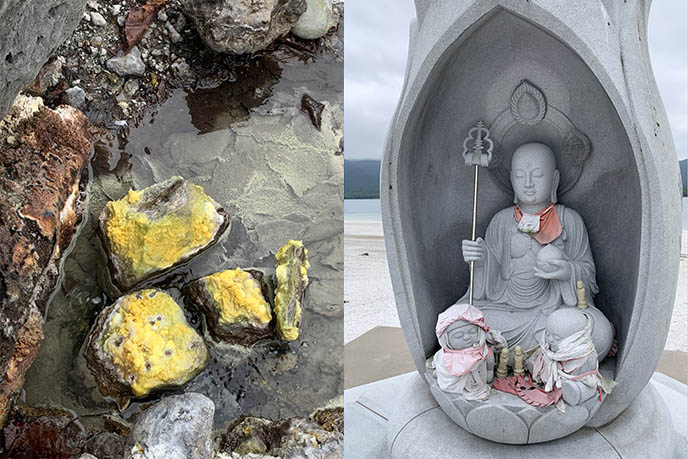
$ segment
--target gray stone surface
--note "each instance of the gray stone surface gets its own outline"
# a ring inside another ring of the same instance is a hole
[[[144,73],[146,68],[141,56],[139,49],[135,45],[126,55],[121,50],[118,54],[107,61],[106,65],[109,70],[114,72],[121,76],[142,76]]]
[[[78,109],[82,109],[86,101],[85,97],[85,93],[83,89],[77,86],[75,86],[66,90],[63,95],[63,102],[69,105]]]
[[[206,459],[212,457],[212,430],[215,407],[212,401],[203,395],[195,393],[186,393],[165,398],[144,412],[134,426],[129,436],[127,449],[128,459],[154,459],[158,458],[175,459]]]
[[[306,0],[183,0],[184,8],[193,19],[200,36],[206,45],[217,52],[241,54],[250,53],[264,49],[272,43],[275,39],[288,33],[300,17],[306,10]]]
[[[44,63],[57,47],[70,35],[82,16],[85,0],[7,0],[0,3],[0,74],[0,118],[6,114],[19,91],[34,79]]]
[[[417,0],[418,17],[411,25],[411,37],[405,85],[387,139],[381,185],[382,212],[391,276],[401,323],[417,368],[422,371],[426,360],[437,348],[434,326],[436,317],[468,288],[468,268],[460,259],[460,240],[470,235],[472,171],[463,165],[457,149],[469,128],[482,118],[489,126],[503,111],[513,91],[525,78],[544,92],[549,107],[554,107],[588,138],[592,149],[577,181],[559,200],[578,211],[586,222],[597,269],[597,281],[601,291],[595,303],[616,327],[619,346],[614,376],[619,384],[588,425],[594,427],[608,424],[633,402],[645,387],[656,366],[665,342],[673,305],[679,264],[680,202],[677,166],[668,123],[652,73],[646,45],[646,27],[650,1],[632,0],[621,3],[585,1],[583,5],[562,0],[494,0],[433,3]],[[482,235],[492,215],[512,202],[495,171],[482,173],[478,214],[478,235]],[[510,132],[503,145],[551,139],[555,131],[545,125]]]
[[[684,384],[668,382],[658,373],[626,411],[612,423],[600,429],[584,428],[564,438],[536,445],[506,445],[488,441],[472,435],[455,425],[442,411],[417,373],[409,373],[345,391],[345,449],[347,458],[446,458],[470,458],[474,459],[502,457],[555,458],[561,457],[586,459],[591,457],[603,459],[612,458],[685,458],[685,437],[679,433],[685,424],[672,422],[672,414],[680,417],[686,403]],[[680,402],[681,407],[673,407],[670,414],[663,400],[672,398]]]
[[[301,15],[292,30],[292,34],[304,39],[316,39],[325,35],[329,28],[332,16],[332,0],[306,0],[307,6],[306,12]]]

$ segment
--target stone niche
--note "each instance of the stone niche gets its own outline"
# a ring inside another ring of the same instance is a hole
[[[633,401],[653,373],[665,341],[674,300],[679,255],[680,215],[676,158],[647,56],[645,27],[649,5],[637,0],[608,10],[600,1],[588,1],[607,15],[589,14],[594,24],[567,2],[467,1],[453,3],[417,1],[418,18],[411,28],[411,43],[404,91],[388,135],[381,184],[384,230],[392,278],[401,324],[415,364],[425,378],[425,361],[439,348],[434,329],[437,316],[467,291],[470,273],[461,256],[461,240],[471,238],[473,172],[461,156],[463,139],[478,120],[483,120],[497,141],[494,166],[480,171],[477,235],[483,235],[493,214],[514,203],[507,172],[514,147],[527,142],[544,142],[554,149],[562,176],[558,201],[580,212],[587,226],[600,290],[594,302],[614,325],[619,348],[615,359],[607,358],[600,367],[619,384],[605,401],[550,435],[525,433],[518,438],[477,432],[463,424],[455,408],[428,377],[432,391],[445,412],[462,427],[488,439],[510,443],[531,443],[562,437],[585,425],[596,427],[612,421]],[[523,409],[495,399],[489,402],[515,412]],[[540,407],[540,414],[524,414],[526,425],[546,412]]]

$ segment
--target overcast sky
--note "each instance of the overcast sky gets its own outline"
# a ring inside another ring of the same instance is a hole
[[[350,159],[377,159],[381,158],[386,131],[402,87],[408,47],[408,23],[415,15],[413,0],[347,0],[345,19],[345,158]],[[671,125],[678,157],[686,158],[687,93],[686,74],[687,63],[686,32],[686,2],[679,0],[654,0],[650,14],[649,37],[650,52],[655,75]]]

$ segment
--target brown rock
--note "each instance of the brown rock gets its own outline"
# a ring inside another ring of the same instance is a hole
[[[48,298],[57,284],[60,263],[75,233],[84,209],[85,183],[83,172],[91,151],[87,119],[80,111],[68,106],[61,106],[54,110],[43,107],[16,126],[17,147],[0,149],[0,331],[0,424],[4,423],[10,406],[23,382],[24,374],[36,356],[42,336],[42,317],[46,310]],[[17,116],[11,110],[7,117]]]

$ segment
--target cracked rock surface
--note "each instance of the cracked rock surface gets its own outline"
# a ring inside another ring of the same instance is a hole
[[[9,408],[24,380],[24,374],[35,358],[43,335],[43,315],[46,311],[49,298],[58,281],[62,262],[67,253],[84,211],[86,183],[82,173],[91,152],[88,122],[82,113],[69,106],[61,106],[54,110],[44,107],[39,99],[28,98],[20,95],[14,107],[0,124],[0,133],[13,132],[16,137],[14,145],[0,148],[0,328],[0,425],[4,421]]]

